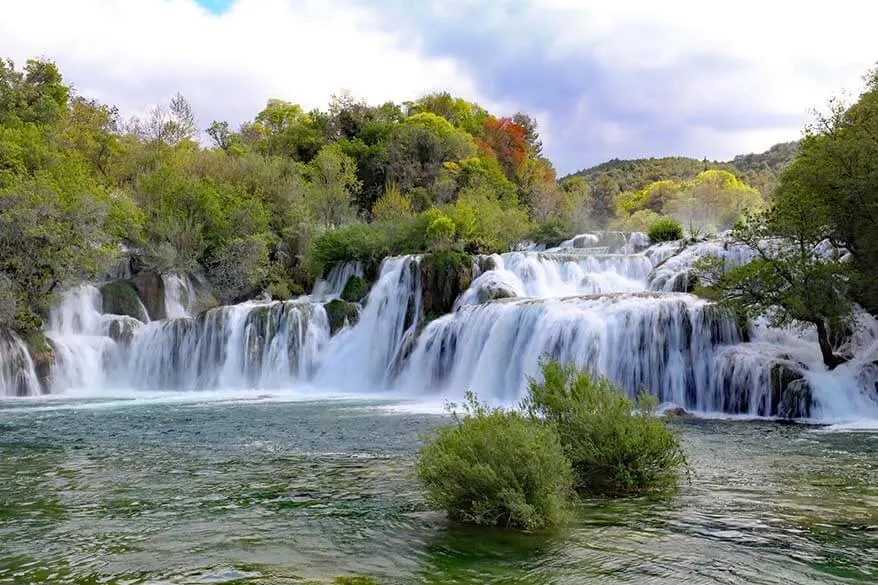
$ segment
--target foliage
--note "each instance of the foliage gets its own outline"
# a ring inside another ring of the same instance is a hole
[[[417,474],[426,490],[430,504],[443,510],[454,520],[485,526],[501,526],[535,530],[558,525],[566,519],[566,503],[572,479],[570,465],[553,429],[519,412],[489,407],[479,402],[471,392],[460,412],[453,404],[449,409],[454,420],[451,424],[440,426],[421,449],[417,460]]]
[[[671,218],[664,218],[652,224],[647,233],[651,244],[662,242],[679,240],[683,238],[683,230],[679,222]]]
[[[620,495],[663,492],[676,488],[680,469],[685,465],[685,458],[678,439],[662,419],[655,417],[656,399],[642,393],[632,402],[609,379],[578,370],[573,364],[563,365],[554,359],[541,364],[542,381],[530,380],[528,394],[522,405],[529,413],[545,421],[557,432],[575,475],[575,490],[584,495]]]
[[[649,209],[641,209],[627,216],[618,217],[610,222],[609,226],[612,230],[632,232],[647,232],[652,225],[663,220],[663,216]]]
[[[873,278],[878,271],[878,179],[878,70],[872,70],[866,76],[866,88],[857,101],[849,106],[837,100],[831,101],[828,112],[816,115],[816,121],[807,128],[798,157],[782,176],[776,199],[796,198],[799,191],[808,192],[826,213],[820,219],[825,222],[825,234],[835,243],[850,251],[853,268],[860,277],[856,283],[853,292],[857,300],[872,312],[878,315],[878,279]]]
[[[444,215],[439,215],[431,219],[426,234],[428,243],[431,249],[443,249],[448,247],[453,240],[456,229],[454,222],[448,217]]]
[[[840,260],[836,251],[823,245],[830,208],[803,185],[788,177],[783,196],[777,198],[770,209],[752,217],[734,230],[734,240],[751,248],[756,258],[743,266],[725,272],[723,265],[702,263],[700,277],[705,286],[700,293],[748,316],[766,315],[773,325],[806,324],[815,327],[824,363],[831,369],[846,360],[834,352],[830,340],[832,331],[843,329],[850,321],[852,308],[848,293],[853,283],[849,266]]]
[[[556,247],[562,242],[573,237],[573,232],[566,227],[560,220],[550,220],[537,225],[531,232],[528,238],[537,244],[545,245],[548,247]]]
[[[358,276],[352,275],[345,284],[341,295],[341,299],[350,302],[358,302],[365,298],[369,291],[368,286],[365,280]]]
[[[372,208],[372,216],[375,221],[389,221],[396,220],[410,216],[412,213],[412,208],[411,201],[400,192],[398,188],[392,187],[388,187],[384,195],[377,200]]]
[[[335,299],[324,304],[330,326],[330,331],[333,335],[339,331],[346,325],[352,325],[357,322],[359,315],[359,311],[357,307],[354,303],[339,299]]]

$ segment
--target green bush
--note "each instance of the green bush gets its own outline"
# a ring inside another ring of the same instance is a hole
[[[677,485],[679,472],[686,459],[677,438],[662,419],[655,416],[656,399],[642,393],[635,401],[629,399],[607,378],[580,371],[572,364],[562,365],[553,359],[542,364],[542,383],[530,379],[528,395],[522,405],[529,413],[551,424],[556,430],[574,471],[576,491],[582,495],[625,495],[673,491]]]
[[[359,315],[359,308],[353,303],[338,299],[336,299],[324,304],[330,326],[330,332],[333,335],[342,329],[346,325],[353,325],[358,321]]]
[[[472,393],[468,393],[463,415],[451,407],[453,423],[439,427],[433,436],[420,451],[417,464],[417,475],[426,489],[430,504],[442,510],[453,520],[485,526],[503,526],[531,530],[557,525],[566,520],[566,502],[571,491],[572,477],[571,468],[553,428],[520,412],[491,408],[478,402]]]
[[[355,303],[360,301],[365,298],[369,291],[368,286],[365,280],[359,276],[353,275],[347,281],[344,286],[341,296],[342,300]]]
[[[574,234],[560,221],[556,220],[549,220],[538,225],[530,232],[529,237],[534,243],[546,245],[548,247],[555,247],[559,245],[564,241],[572,238]]]
[[[671,218],[665,218],[657,221],[651,225],[648,231],[648,236],[651,244],[662,242],[680,240],[683,236],[682,226],[675,220]]]

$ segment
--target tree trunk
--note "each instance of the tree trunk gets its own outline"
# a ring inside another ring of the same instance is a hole
[[[821,318],[814,322],[818,335],[818,341],[823,359],[824,363],[830,371],[838,366],[848,361],[845,357],[838,355],[834,352],[830,342],[826,324]]]

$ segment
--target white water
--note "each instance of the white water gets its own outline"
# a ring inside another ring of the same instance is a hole
[[[40,385],[35,372],[34,365],[29,352],[24,342],[12,331],[0,329],[0,397],[35,396],[41,394]]]
[[[364,274],[364,270],[362,264],[357,261],[351,261],[338,264],[336,264],[331,270],[326,279],[318,279],[315,283],[313,292],[311,296],[317,300],[327,300],[340,297],[349,279],[353,276],[363,278]]]
[[[360,314],[359,322],[330,337],[328,317],[321,301],[337,297],[352,274],[363,274],[361,265],[342,265],[309,297],[283,302],[251,302],[212,310],[190,318],[193,283],[166,275],[166,305],[175,318],[143,325],[133,319],[100,314],[100,293],[95,287],[81,286],[67,293],[46,326],[58,359],[49,381],[52,393],[129,393],[133,391],[238,391],[246,389],[268,389],[296,395],[397,396],[438,404],[445,398],[457,399],[469,387],[491,402],[513,404],[519,400],[529,376],[538,374],[538,362],[545,353],[605,373],[633,393],[644,388],[664,401],[702,412],[765,416],[785,414],[772,383],[782,365],[808,382],[813,394],[812,416],[821,420],[846,421],[878,416],[875,360],[878,356],[878,325],[866,318],[852,346],[857,358],[829,373],[823,368],[813,333],[755,327],[748,343],[741,342],[742,333],[729,317],[692,295],[675,293],[696,259],[710,253],[733,265],[747,260],[745,252],[717,241],[682,248],[680,243],[661,244],[635,254],[639,241],[615,238],[615,254],[606,245],[538,252],[517,252],[474,259],[477,278],[456,303],[455,311],[423,327],[419,257],[387,258]],[[0,352],[6,365],[21,349],[7,342]],[[34,376],[26,374],[29,388],[39,388]],[[586,244],[603,244],[602,239],[586,238]]]
[[[194,286],[191,279],[188,275],[182,275],[171,273],[162,275],[164,290],[164,297],[166,312],[168,318],[178,318],[187,317],[192,315],[196,300],[196,295]]]

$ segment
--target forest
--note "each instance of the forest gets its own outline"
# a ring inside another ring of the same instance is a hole
[[[38,329],[55,295],[71,283],[101,277],[124,257],[134,272],[202,274],[213,292],[201,309],[266,294],[278,300],[301,294],[338,262],[357,260],[374,269],[384,256],[433,250],[457,250],[471,254],[507,251],[523,240],[551,246],[586,230],[646,231],[660,220],[673,217],[691,237],[735,228],[755,245],[775,235],[792,238],[810,249],[824,241],[845,253],[831,258],[806,252],[792,258],[787,250],[761,251],[763,264],[749,265],[748,273],[718,274],[715,267],[703,266],[703,293],[750,311],[770,312],[776,319],[843,327],[853,300],[874,311],[878,306],[878,287],[871,280],[878,258],[874,228],[878,213],[874,186],[878,180],[878,75],[867,74],[868,88],[854,105],[836,102],[808,128],[802,141],[776,145],[764,154],[738,156],[726,163],[673,157],[628,161],[613,160],[560,179],[544,152],[535,119],[521,112],[503,117],[448,93],[429,94],[410,102],[371,105],[346,94],[334,96],[325,110],[306,111],[297,104],[272,97],[255,117],[235,128],[226,121],[201,122],[184,96],[177,94],[142,118],[125,119],[115,107],[76,93],[50,60],[28,60],[21,68],[11,61],[0,61],[0,325],[24,333]]]

